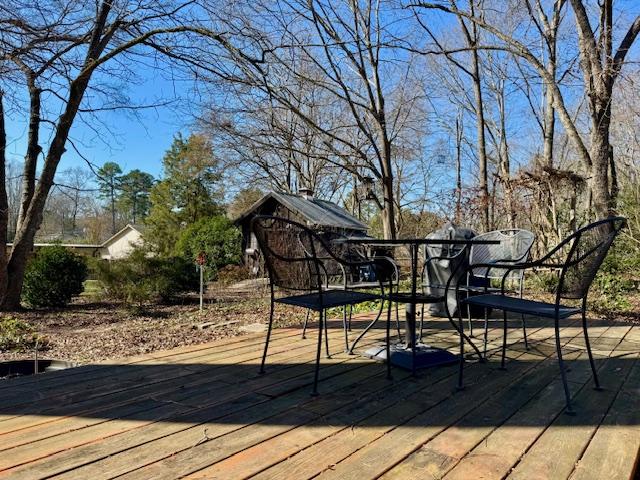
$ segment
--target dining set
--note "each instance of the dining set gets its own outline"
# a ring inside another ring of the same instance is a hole
[[[270,313],[260,372],[264,373],[273,324],[275,305],[279,303],[306,309],[308,313],[303,328],[303,337],[307,336],[309,312],[318,314],[317,342],[312,394],[317,396],[323,343],[326,356],[330,357],[327,310],[341,308],[346,352],[351,354],[365,335],[382,319],[385,324],[384,344],[367,349],[363,355],[386,363],[387,378],[392,379],[392,367],[407,369],[415,376],[420,368],[458,363],[457,388],[462,390],[467,347],[480,363],[487,359],[488,328],[491,311],[502,312],[502,340],[500,368],[504,370],[508,338],[508,317],[509,313],[519,315],[525,346],[528,350],[527,322],[551,319],[554,327],[556,352],[566,401],[566,412],[572,415],[573,411],[560,340],[560,323],[573,315],[581,315],[583,334],[596,390],[599,384],[588,335],[587,300],[589,289],[615,238],[624,227],[627,220],[621,217],[610,217],[590,224],[573,232],[547,253],[534,260],[530,259],[536,236],[525,229],[503,229],[476,235],[454,235],[455,228],[448,228],[448,234],[428,235],[424,238],[378,239],[367,237],[348,237],[332,232],[322,232],[291,219],[277,216],[258,215],[250,221],[269,277]],[[439,309],[459,338],[456,350],[438,348],[424,342],[424,315],[428,307]],[[546,302],[524,296],[524,275],[526,271],[542,269],[557,274],[554,301]],[[351,343],[349,339],[353,306],[364,303],[377,306],[377,314]],[[485,317],[481,349],[475,344],[472,315]],[[401,328],[399,305],[404,305],[404,336]],[[392,319],[395,315],[396,329],[398,341],[392,340]],[[402,253],[408,254],[408,266],[399,262]]]

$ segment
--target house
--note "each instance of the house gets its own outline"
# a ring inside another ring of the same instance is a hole
[[[283,217],[300,222],[315,230],[330,231],[349,236],[366,236],[368,227],[363,223],[343,208],[332,202],[315,198],[310,190],[300,190],[300,194],[292,194],[280,192],[272,192],[268,193],[234,220],[234,224],[241,228],[242,236],[242,244],[244,263],[254,266],[258,256],[257,240],[250,230],[250,223],[252,218],[257,215],[273,215]]]
[[[94,257],[106,260],[114,260],[123,258],[128,256],[135,246],[142,246],[144,242],[142,235],[142,227],[137,225],[127,224],[126,226],[100,244],[62,243],[55,242],[47,243],[35,243],[33,248],[34,252],[44,247],[58,245],[66,248],[81,256]],[[12,248],[12,243],[7,243],[7,249]]]
[[[135,247],[143,246],[144,242],[142,234],[143,228],[137,225],[127,224],[126,226],[106,240],[100,245],[99,258],[107,260],[114,260],[127,257]]]

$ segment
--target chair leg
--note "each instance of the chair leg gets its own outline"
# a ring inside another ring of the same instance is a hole
[[[463,324],[462,313],[459,307],[459,324],[460,346],[459,371],[457,387],[456,386],[457,390],[463,390],[464,388],[463,380],[464,362],[464,341]]]
[[[422,304],[421,307],[421,316],[420,325],[419,334],[418,338],[419,342],[422,342],[423,333],[424,319],[424,314],[425,304]]]
[[[526,350],[529,350],[529,346],[527,337],[526,332],[526,326],[525,317],[523,313],[522,315],[522,324],[523,332],[525,347]],[[519,295],[522,300],[523,297],[524,277],[524,273],[522,273],[522,274],[519,281]]]
[[[320,309],[319,316],[318,343],[317,344],[316,361],[315,368],[313,389],[311,395],[316,396],[318,395],[317,384],[318,386],[319,373],[320,359],[322,347],[322,340],[324,325],[324,311]]]
[[[500,369],[502,370],[506,370],[505,363],[506,352],[507,340],[507,312],[503,310],[503,341],[502,348],[501,365]]]
[[[348,330],[347,321],[348,323],[347,316],[347,306],[345,306],[343,310],[343,327],[345,342],[345,352],[349,352],[349,345]]]
[[[467,314],[469,330],[469,337],[473,338],[473,329],[471,313],[471,308],[469,304],[467,302]],[[470,296],[470,292],[467,292],[467,298],[471,297]]]
[[[402,343],[403,339],[402,337],[400,324],[399,313],[399,303],[395,301],[396,324],[396,328],[399,342]]]
[[[274,314],[274,309],[275,305],[272,298],[270,305],[270,312],[268,328],[267,333],[264,350],[262,358],[261,365],[259,372],[262,375],[265,371],[264,367],[265,367],[266,358],[272,329]]]
[[[303,326],[302,339],[306,339],[306,331],[308,323],[310,312],[310,310],[307,310],[306,316],[305,319]]]
[[[529,351],[529,347],[526,330],[526,325],[525,316],[523,313],[521,316],[523,334],[524,338],[525,349]]]
[[[585,308],[586,306],[586,302],[583,302],[582,317],[582,324],[585,341],[589,359],[594,381],[596,390],[603,390],[599,383],[597,372],[590,345],[590,342],[587,330],[586,316],[586,312]]]
[[[559,320],[556,316],[554,325],[555,331],[555,339],[557,355],[561,374],[562,383],[564,388],[566,404],[566,414],[574,414],[571,403],[571,397],[569,388],[566,376],[566,372],[564,366],[561,348],[560,337],[559,324]]]
[[[323,313],[323,319],[325,336],[325,354],[327,359],[331,358],[329,351],[328,329],[328,324],[326,316],[326,313]]]
[[[390,341],[391,319],[391,307],[392,309],[391,302],[387,310],[386,329],[386,346],[385,344],[386,352],[386,359],[387,379],[390,380],[392,379],[391,370],[391,352]]]
[[[352,318],[353,306],[351,305],[349,305],[349,309],[348,324],[348,332],[351,332],[352,330]]]
[[[348,353],[353,356],[353,351],[358,342],[362,339],[367,332],[371,329],[380,318],[383,312],[384,306],[384,301],[381,300],[380,307],[378,312],[376,318],[372,321],[367,326],[358,336],[352,343],[349,349]]]
[[[484,342],[483,353],[483,357],[486,361],[487,355],[488,332],[488,310],[489,309],[485,308],[484,313]]]

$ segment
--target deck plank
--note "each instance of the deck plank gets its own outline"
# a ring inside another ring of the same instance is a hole
[[[416,479],[424,476],[425,471],[434,479],[443,477],[471,450],[479,444],[498,427],[522,409],[536,396],[545,391],[554,390],[554,386],[559,383],[558,379],[559,373],[554,361],[550,359],[549,365],[545,368],[533,372],[489,401],[484,403],[432,440],[428,442],[384,475],[382,479]],[[565,356],[568,362],[581,361],[574,365],[570,373],[572,379],[577,381],[580,374],[586,382],[590,374],[590,369],[586,361],[586,353],[575,351]],[[562,408],[563,402],[551,402],[557,408]],[[598,333],[603,334],[609,329],[605,327]],[[558,398],[564,400],[561,391]],[[599,335],[593,335],[594,340]]]
[[[516,466],[507,478],[512,479],[544,479],[555,478],[564,479],[568,478],[601,422],[630,372],[634,363],[625,355],[611,358],[605,365],[599,378],[604,391],[596,392],[588,388],[581,390],[575,398],[576,414],[571,416],[564,414],[558,415]],[[631,329],[627,335],[632,338],[637,338],[640,333],[638,329]],[[633,358],[638,356],[634,353]]]
[[[561,331],[578,413],[575,417],[562,416],[563,401],[550,322],[529,322],[530,351],[524,349],[519,321],[509,322],[508,371],[497,372],[501,346],[501,322],[490,322],[488,364],[470,362],[465,369],[466,390],[455,393],[456,366],[428,369],[415,378],[396,368],[392,383],[385,378],[383,365],[343,352],[341,321],[332,321],[330,333],[333,358],[321,360],[320,398],[309,397],[316,342],[313,328],[306,340],[299,340],[300,328],[276,329],[268,362],[268,375],[256,374],[265,335],[255,334],[102,363],[55,374],[0,384],[0,478],[31,479],[46,478],[77,479],[218,478],[222,479],[339,478],[480,478],[569,478],[583,480],[612,474],[623,479],[632,473],[640,440],[640,327],[595,320],[590,331],[605,392],[590,391],[590,373],[577,320],[566,324]],[[445,319],[427,319],[425,331],[430,343],[457,351],[457,336]],[[376,343],[384,332],[382,321],[357,349]],[[360,326],[371,316],[358,315]]]

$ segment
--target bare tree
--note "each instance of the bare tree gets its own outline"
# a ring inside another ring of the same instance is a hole
[[[255,42],[257,49],[267,53],[262,59],[247,61],[241,71],[229,72],[224,78],[246,88],[252,88],[256,99],[272,101],[294,114],[307,126],[321,134],[323,147],[330,153],[326,158],[361,181],[364,175],[374,177],[380,187],[384,235],[392,239],[396,234],[396,207],[393,158],[395,142],[399,132],[412,120],[411,111],[421,100],[421,95],[411,81],[416,66],[410,55],[398,62],[391,53],[394,47],[385,22],[390,21],[391,3],[371,0],[360,2],[344,0],[338,2],[320,1],[284,0],[276,3],[258,2],[238,7],[237,11],[225,12],[225,17],[245,19],[238,21],[235,46]],[[315,117],[301,106],[300,98],[296,97],[300,77],[313,84],[326,95],[341,114],[338,118]],[[313,69],[299,69],[300,61],[292,62],[292,58],[301,58]],[[267,24],[261,31],[257,24],[261,21]]]
[[[7,240],[7,197],[5,172],[7,131],[4,124],[9,107],[14,115],[26,112],[28,131],[23,176],[22,198],[13,246],[8,256],[2,248],[0,255],[0,309],[12,309],[19,306],[26,259],[33,245],[34,237],[42,221],[43,212],[59,163],[67,148],[75,146],[69,136],[75,121],[85,115],[123,107],[135,109],[135,103],[129,101],[113,83],[130,80],[142,60],[152,66],[162,60],[150,53],[167,51],[166,45],[180,43],[188,33],[205,36],[215,42],[225,42],[212,28],[203,28],[191,14],[195,6],[193,1],[147,1],[103,0],[92,3],[75,0],[25,2],[10,0],[0,5],[0,155],[0,245]],[[24,90],[29,98],[25,109],[21,101]],[[38,169],[38,161],[42,155],[42,166]]]
[[[83,208],[88,194],[97,192],[97,188],[93,188],[91,184],[94,177],[93,173],[89,170],[81,167],[71,167],[61,172],[61,177],[55,181],[62,195],[66,196],[70,203],[71,231],[75,234],[78,228],[78,216]]]
[[[583,87],[589,110],[590,124],[589,141],[581,134],[578,126],[572,117],[558,81],[524,40],[500,27],[497,21],[491,22],[477,15],[473,9],[460,9],[455,0],[444,2],[415,2],[410,5],[416,8],[434,9],[450,13],[469,20],[489,34],[489,38],[481,45],[477,45],[472,49],[504,50],[527,61],[535,70],[551,91],[556,112],[574,147],[589,178],[594,212],[600,216],[606,216],[615,211],[617,192],[617,175],[610,140],[611,104],[614,86],[630,49],[640,31],[640,15],[636,16],[624,34],[617,49],[613,50],[613,0],[604,0],[596,4],[579,0],[570,0],[574,15],[578,34],[577,49],[581,57],[580,66],[583,77]],[[597,29],[592,26],[594,21],[588,11],[597,11],[596,19]]]

